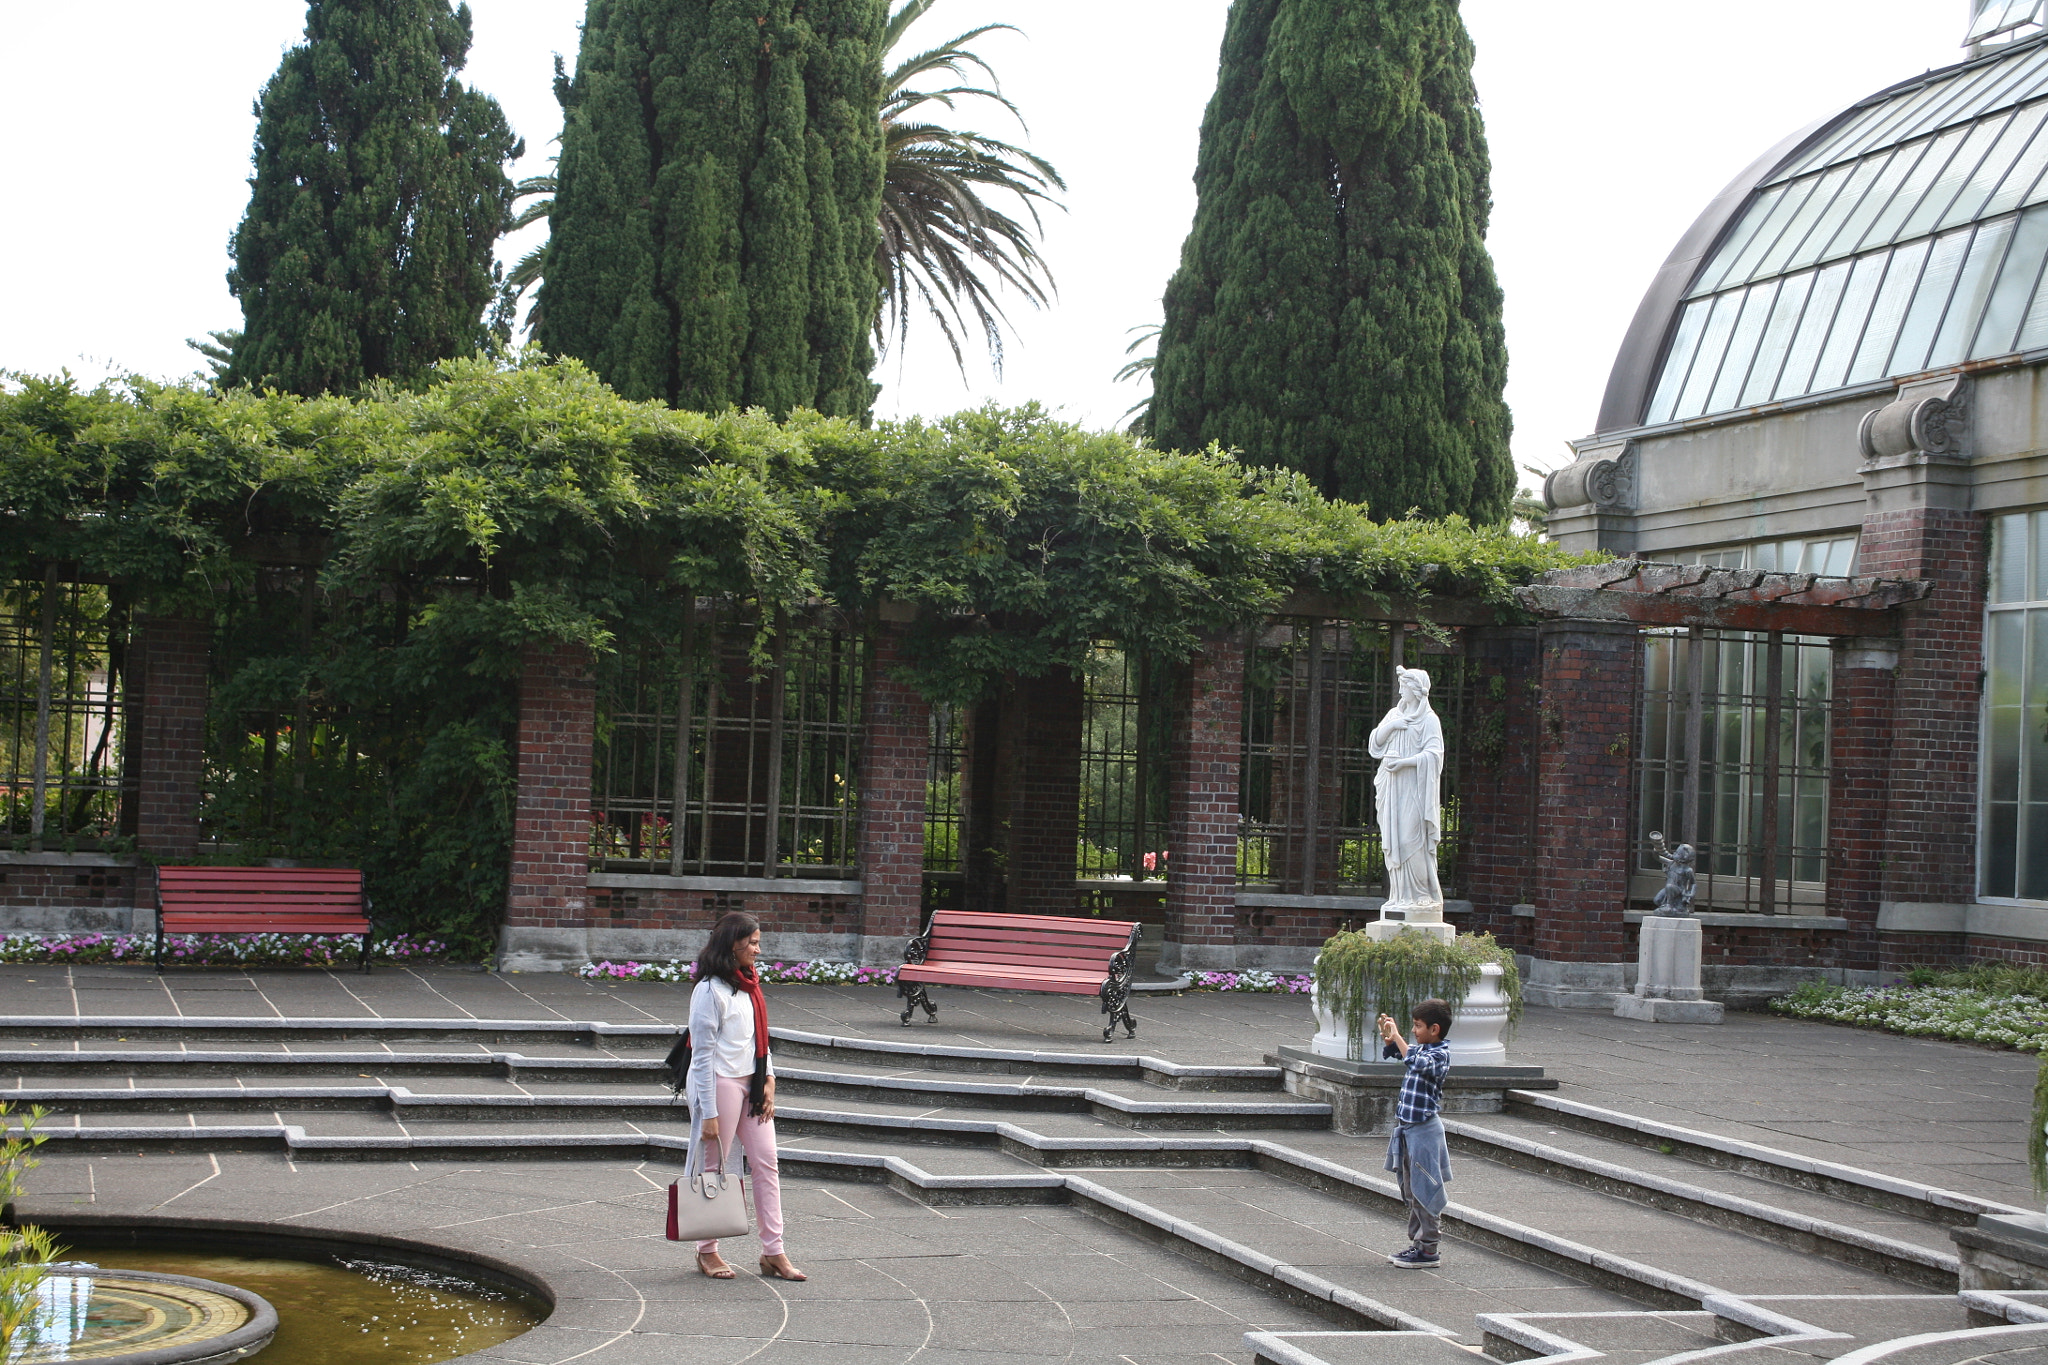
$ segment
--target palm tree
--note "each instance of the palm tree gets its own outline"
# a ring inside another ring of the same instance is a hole
[[[1138,381],[1150,385],[1156,364],[1157,343],[1163,325],[1156,323],[1129,328],[1127,332],[1136,334],[1126,347],[1125,354],[1130,355],[1150,342],[1153,352],[1140,356],[1135,356],[1120,368],[1113,377],[1113,382]],[[1127,421],[1125,431],[1129,436],[1142,437],[1149,436],[1152,396],[1148,394],[1121,414]]]
[[[1052,204],[1051,191],[1065,191],[1065,183],[1051,163],[1014,145],[974,132],[951,129],[931,121],[939,107],[952,112],[963,99],[990,99],[1024,123],[1015,105],[1001,94],[992,67],[964,45],[983,35],[1016,26],[987,23],[899,62],[886,74],[881,112],[887,155],[877,258],[882,280],[882,306],[876,317],[877,342],[902,341],[918,304],[937,323],[964,375],[962,343],[970,319],[986,340],[994,370],[1001,375],[1004,317],[993,295],[997,286],[1013,287],[1036,307],[1048,302],[1054,283],[1035,241],[1042,227],[1036,200]],[[883,51],[892,55],[906,33],[938,0],[905,0],[889,17]],[[983,193],[1003,191],[1018,197],[1029,223],[991,207]],[[913,90],[912,83],[941,74],[953,84]]]
[[[499,312],[509,323],[527,291],[539,285],[543,277],[547,242],[543,240],[525,253],[506,275],[503,283]],[[520,199],[534,199],[507,221],[505,233],[515,232],[550,217],[557,184],[556,174],[552,173],[522,179],[515,187],[515,203]],[[541,320],[538,298],[529,311],[523,328],[530,334]]]

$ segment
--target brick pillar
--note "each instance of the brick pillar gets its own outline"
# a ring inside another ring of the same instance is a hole
[[[1832,695],[1829,726],[1830,749],[1827,913],[1850,921],[1839,965],[1850,970],[1878,970],[1877,927],[1881,897],[1890,772],[1896,757],[1891,731],[1898,646],[1897,641],[1842,638],[1832,642]]]
[[[573,645],[528,645],[524,654],[520,683],[517,760],[517,792],[507,905],[500,943],[500,969],[568,970],[588,959],[588,881],[595,691],[587,650]]]
[[[860,866],[863,885],[861,961],[888,964],[901,963],[903,942],[917,933],[921,916],[927,788],[930,764],[930,703],[892,675],[901,659],[901,637],[887,624],[876,626],[867,676],[860,786]]]
[[[195,618],[139,617],[134,652],[141,670],[136,816],[133,827],[139,850],[160,862],[177,863],[191,859],[198,849],[210,648],[210,623]]]
[[[1245,665],[1243,642],[1234,636],[1205,641],[1201,652],[1184,666],[1176,682],[1175,715],[1169,781],[1168,877],[1164,945],[1159,960],[1160,969],[1229,969],[1236,965],[1236,899],[1240,771],[1243,736]]]
[[[1866,515],[1859,554],[1860,574],[1930,580],[1930,598],[1902,610],[1901,638],[1891,720],[1889,783],[1881,902],[1965,905],[1974,900],[1978,792],[1977,755],[1983,657],[1983,582],[1986,569],[1987,536],[1985,520],[1967,511],[1925,505]]]
[[[1469,929],[1492,933],[1503,942],[1524,949],[1529,921],[1515,918],[1512,906],[1534,902],[1535,879],[1531,853],[1535,845],[1539,649],[1538,630],[1528,627],[1492,627],[1466,631],[1465,646],[1472,680],[1458,781],[1461,825],[1458,874],[1464,896],[1475,906]]]
[[[1637,628],[1625,623],[1567,620],[1544,623],[1539,632],[1541,700],[1538,716],[1536,867],[1537,898],[1528,998],[1540,1004],[1606,1009],[1624,985],[1624,919],[1629,871],[1628,847],[1637,701],[1642,652]]]
[[[1083,682],[1079,675],[1062,668],[1042,677],[1016,680],[1003,698],[999,768],[1006,776],[1003,807],[1007,822],[1005,844],[1007,870],[1005,908],[1010,913],[1073,914],[1078,906],[1076,893],[1081,731],[1084,705]]]

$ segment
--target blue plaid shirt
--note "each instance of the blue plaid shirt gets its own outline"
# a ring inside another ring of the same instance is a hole
[[[1423,1123],[1438,1117],[1443,1082],[1450,1064],[1447,1044],[1411,1045],[1405,1059],[1406,1072],[1397,1102],[1397,1121],[1403,1125]]]

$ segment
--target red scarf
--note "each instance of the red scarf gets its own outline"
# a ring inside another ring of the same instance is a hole
[[[755,1066],[749,1085],[749,1106],[751,1113],[758,1116],[766,1101],[767,1058],[769,1053],[769,1036],[767,1010],[758,972],[751,972],[735,966],[729,980],[749,997],[753,1007]]]

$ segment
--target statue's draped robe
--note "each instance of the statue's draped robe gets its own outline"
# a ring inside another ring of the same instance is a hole
[[[1378,823],[1388,875],[1386,908],[1402,910],[1440,908],[1443,899],[1435,860],[1441,835],[1440,786],[1445,750],[1441,723],[1426,705],[1410,717],[1398,705],[1376,726],[1369,739],[1369,755],[1381,761],[1374,783]],[[1413,765],[1390,772],[1386,760],[1414,757],[1419,760]]]

